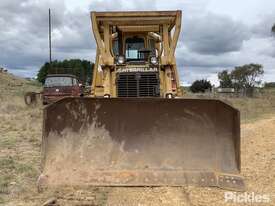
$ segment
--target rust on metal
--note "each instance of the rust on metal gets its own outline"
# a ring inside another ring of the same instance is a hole
[[[192,184],[202,186],[215,186],[227,189],[244,190],[244,183],[240,173],[240,122],[239,111],[219,100],[195,99],[129,98],[65,98],[44,108],[44,115],[43,138],[42,144],[43,152],[43,173],[47,178],[47,185],[90,185],[113,186],[159,186],[163,185],[178,186]]]

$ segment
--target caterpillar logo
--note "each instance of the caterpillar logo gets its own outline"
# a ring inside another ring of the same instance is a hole
[[[116,70],[118,73],[129,72],[157,72],[158,70],[158,68],[156,67],[131,67],[129,68],[119,68]]]

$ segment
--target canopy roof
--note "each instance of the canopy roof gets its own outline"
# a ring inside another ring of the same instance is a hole
[[[91,12],[91,17],[95,19],[100,30],[103,25],[107,23],[112,26],[117,26],[121,30],[125,32],[148,31],[160,31],[160,25],[168,24],[171,30],[175,25],[177,17],[181,17],[181,11],[179,10],[177,11],[144,11],[110,12]]]

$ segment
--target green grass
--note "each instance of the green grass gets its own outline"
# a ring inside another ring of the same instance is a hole
[[[22,174],[26,177],[36,177],[38,173],[30,163],[24,163],[26,164],[18,163],[17,162],[16,169],[16,173],[18,174]]]
[[[15,165],[14,160],[10,157],[6,157],[8,158],[1,158],[0,161],[0,172],[1,170],[0,177],[0,194],[8,194],[9,192],[9,183],[13,180],[13,176],[10,171],[14,169],[15,169]]]
[[[13,179],[12,175],[8,174],[0,174],[0,194],[9,194],[9,185],[10,183]],[[1,199],[0,201],[1,203]]]
[[[16,168],[15,166],[16,164],[13,158],[11,157],[4,157],[0,158],[0,168],[4,170],[12,170]]]
[[[0,194],[9,194],[9,186],[11,182],[20,182],[22,176],[32,178],[36,177],[38,173],[30,163],[26,163],[24,164],[19,162],[15,160],[11,157],[3,157],[5,158],[0,158],[0,172],[1,170],[0,177]]]
[[[14,181],[16,179],[15,175],[12,174],[14,174],[26,177],[36,177],[38,173],[38,171],[34,168],[32,163],[30,162],[22,163],[14,159],[18,159],[19,158],[7,157],[3,157],[1,158],[0,159],[0,171],[3,171],[3,173],[11,175],[11,176],[8,177],[13,177]]]
[[[0,198],[0,204],[4,204],[5,202],[5,201],[1,196]]]
[[[4,138],[0,139],[0,148],[8,148],[8,149],[16,147],[17,139],[15,138]]]

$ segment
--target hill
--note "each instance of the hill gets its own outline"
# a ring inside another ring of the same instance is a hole
[[[38,92],[41,90],[41,86],[37,81],[33,80],[29,80],[14,76],[15,75],[5,72],[0,72],[0,98],[11,96],[23,96],[26,91],[33,91]]]

